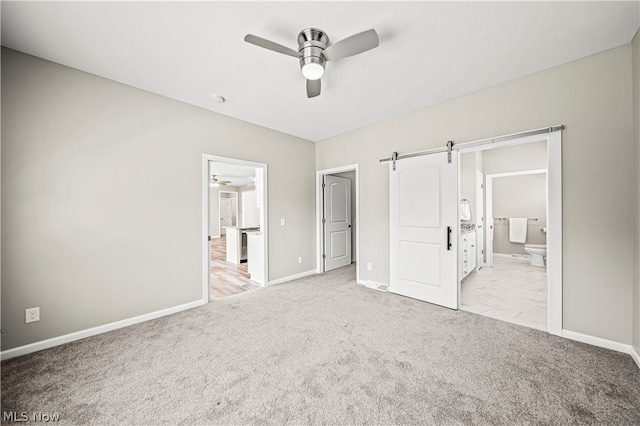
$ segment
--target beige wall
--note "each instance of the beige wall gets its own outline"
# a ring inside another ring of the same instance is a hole
[[[482,169],[485,174],[506,173],[547,168],[547,141],[541,141],[483,151],[483,165]],[[494,179],[494,217],[537,217],[539,221],[530,221],[527,239],[527,244],[546,244],[546,235],[539,230],[546,227],[546,199],[545,194],[540,194],[543,198],[539,201],[537,210],[526,213],[518,213],[512,210],[495,209],[496,197],[496,184],[505,179],[514,183],[514,179],[504,178]],[[508,242],[508,222],[495,221],[494,252],[507,254],[514,253],[525,254],[523,245]],[[517,184],[507,196],[514,199],[518,193]],[[534,177],[530,176],[523,180],[536,179],[545,179],[545,175],[539,175]],[[517,202],[518,207],[527,200],[522,199]],[[546,189],[546,184],[541,187]]]
[[[639,189],[635,192],[637,197],[636,204],[636,219],[635,246],[636,250],[635,257],[633,307],[633,346],[637,354],[640,354],[640,207],[638,204],[640,201],[640,173],[638,173],[640,166],[640,66],[640,31],[635,34],[632,44],[632,59],[633,63],[632,67],[633,85],[633,136],[636,149],[636,180]]]
[[[202,299],[202,157],[203,153],[268,163],[269,279],[274,280],[314,269],[315,232],[314,143],[270,130],[3,48],[2,55],[2,307],[3,350]],[[41,321],[25,325],[25,308],[40,307]],[[287,226],[280,226],[279,217],[287,217]],[[302,255],[306,262],[298,265],[297,258]]]
[[[316,146],[316,170],[356,163],[360,165],[361,246],[359,271],[361,279],[389,283],[388,164],[379,164],[379,159],[389,157],[393,151],[404,153],[444,146],[449,139],[459,143],[564,123],[566,129],[563,133],[563,203],[564,273],[563,328],[569,330],[627,344],[631,343],[633,275],[633,232],[636,222],[634,195],[638,190],[636,175],[637,159],[631,153],[636,152],[632,135],[631,45],[618,48],[407,114],[320,142]],[[373,264],[372,272],[362,267],[367,261]]]

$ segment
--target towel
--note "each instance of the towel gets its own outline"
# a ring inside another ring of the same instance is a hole
[[[462,203],[460,206],[460,219],[463,220],[470,220],[471,218],[471,212],[470,207],[468,203]]]
[[[510,242],[515,243],[525,243],[527,235],[527,218],[509,218],[509,238]]]

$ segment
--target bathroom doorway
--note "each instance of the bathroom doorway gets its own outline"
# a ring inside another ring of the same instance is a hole
[[[214,222],[219,223],[219,232],[216,234],[225,235],[227,227],[235,227],[238,223],[238,192],[237,188],[228,188],[231,190],[220,190],[218,193],[218,213],[219,221],[215,220],[211,221]],[[211,232],[213,235],[217,232]]]
[[[559,177],[556,169],[551,183],[547,172],[550,161],[559,161],[559,142],[549,150],[549,135],[506,141],[504,145],[494,144],[480,145],[470,150],[460,150],[459,194],[460,198],[459,285],[460,309],[556,334],[561,332],[561,244],[557,244],[558,234],[561,242]],[[525,245],[540,245],[535,252],[544,263],[533,266],[531,254],[525,250]],[[539,248],[554,243],[552,264]],[[550,197],[554,200],[551,224],[546,221],[549,217]],[[510,230],[515,230],[519,223],[521,235],[510,235]],[[548,241],[548,231],[555,235]]]
[[[208,155],[204,155],[203,169],[204,181],[204,192],[203,197],[205,246],[203,247],[205,271],[203,292],[205,300],[212,301],[261,287],[267,285],[267,220],[266,165],[235,159]]]
[[[461,309],[540,330],[547,331],[547,278],[545,261],[546,249],[546,213],[547,209],[546,194],[546,169],[486,174],[485,193],[487,233],[487,241],[486,245],[480,243],[478,238],[477,250],[486,252],[487,268],[481,269],[479,264],[475,271],[463,278],[461,284]],[[533,259],[531,252],[535,252]]]

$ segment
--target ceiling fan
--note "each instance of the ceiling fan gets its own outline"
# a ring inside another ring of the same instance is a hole
[[[211,181],[211,186],[223,186],[228,184],[232,182],[231,181],[225,180],[219,180],[217,177],[217,175],[213,175],[210,181]]]
[[[374,29],[361,32],[329,45],[329,38],[325,32],[316,28],[308,28],[301,31],[297,37],[298,45],[297,51],[269,40],[248,33],[244,39],[248,43],[283,54],[298,58],[300,63],[302,74],[307,80],[306,86],[308,98],[317,97],[321,91],[321,84],[320,80],[323,75],[326,61],[349,57],[373,49],[379,45],[379,37]]]

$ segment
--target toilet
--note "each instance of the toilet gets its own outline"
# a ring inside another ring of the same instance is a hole
[[[542,244],[525,244],[524,249],[527,253],[531,255],[531,260],[530,264],[533,266],[542,267],[546,267],[545,263],[546,249],[546,245]]]

